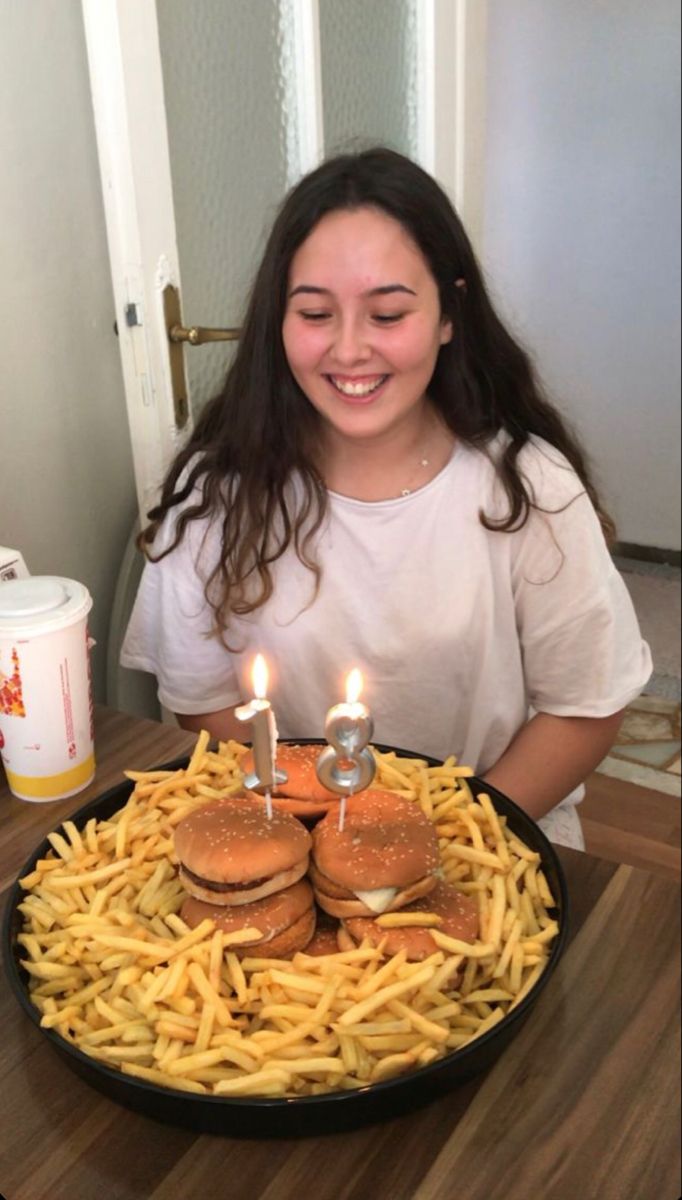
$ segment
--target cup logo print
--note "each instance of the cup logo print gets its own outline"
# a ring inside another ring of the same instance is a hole
[[[10,675],[5,674],[0,665],[0,714],[6,716],[27,717],[23,699],[23,690],[19,660],[17,649],[14,646],[11,653],[12,667]]]

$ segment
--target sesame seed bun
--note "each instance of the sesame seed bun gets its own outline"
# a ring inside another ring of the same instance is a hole
[[[338,940],[338,934],[341,926],[320,928],[318,926],[312,939],[305,948],[305,954],[316,957],[330,955],[338,953],[340,948]]]
[[[311,842],[310,834],[296,818],[284,813],[273,812],[272,819],[268,820],[264,801],[259,798],[236,797],[203,806],[184,818],[175,829],[175,849],[179,862],[179,876],[184,887],[194,898],[220,905],[243,905],[262,898],[294,883],[306,873]]]
[[[266,958],[289,958],[299,951],[306,950],[315,933],[315,909],[313,905],[298,921],[289,928],[266,943],[258,946],[258,956]]]
[[[273,791],[272,800],[274,807],[300,817],[319,817],[338,807],[339,796],[321,784],[316,775],[316,764],[323,747],[315,744],[305,745],[292,745],[281,743],[277,746],[276,767],[287,773],[287,781],[277,786]],[[249,750],[241,760],[240,767],[245,775],[254,770],[253,755]]]
[[[315,914],[312,889],[304,879],[294,885],[258,901],[237,907],[211,905],[188,895],[181,909],[181,917],[192,929],[208,918],[214,921],[217,928],[227,933],[233,933],[252,926],[262,932],[260,937],[231,948],[240,956],[255,952],[261,957],[286,957],[308,946],[315,930]]]
[[[433,888],[439,863],[437,836],[432,824],[416,804],[387,791],[369,789],[347,800],[343,830],[339,830],[338,813],[329,813],[313,830],[313,861],[318,883],[315,889],[319,904],[334,915],[346,915],[337,905],[356,902],[355,892],[395,887],[398,891],[386,911],[402,906]],[[363,912],[371,914],[372,910],[363,905]],[[329,889],[329,881],[337,887]]]
[[[343,920],[343,927],[358,946],[366,938],[374,947],[384,941],[384,954],[389,957],[404,949],[409,961],[421,961],[439,949],[428,928],[414,926],[386,929],[376,924],[376,919],[365,917],[350,917]],[[478,937],[479,927],[478,906],[472,898],[459,892],[453,886],[440,881],[428,896],[410,905],[408,912],[433,912],[443,919],[438,929],[449,936],[470,943]]]

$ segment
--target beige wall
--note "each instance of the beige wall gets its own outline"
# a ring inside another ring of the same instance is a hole
[[[679,0],[488,0],[489,34],[484,242],[487,269],[514,327],[534,352],[546,384],[584,440],[607,505],[616,519],[620,541],[675,550],[680,549],[680,13]]]
[[[118,569],[135,512],[134,485],[119,354],[113,328],[114,316],[80,0],[0,0],[0,435],[0,544],[21,549],[31,574],[59,574],[80,579],[93,594],[92,634],[98,644],[92,656],[96,699],[103,700],[108,626]]]

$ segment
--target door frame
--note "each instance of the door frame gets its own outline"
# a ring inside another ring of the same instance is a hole
[[[82,7],[116,316],[140,520],[154,504],[166,469],[190,430],[189,422],[181,433],[176,426],[162,292],[167,283],[181,289],[156,4],[154,0],[82,0]],[[481,238],[487,0],[414,0],[417,26],[418,79],[417,158],[450,193],[475,243]],[[318,0],[279,0],[288,10],[296,92],[291,98],[298,162],[294,165],[297,178],[323,159],[324,148]],[[199,324],[202,314],[185,314]]]

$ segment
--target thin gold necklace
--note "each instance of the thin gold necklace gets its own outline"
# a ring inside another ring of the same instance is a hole
[[[428,437],[423,444],[422,452],[408,480],[399,493],[399,498],[410,496],[416,490],[422,487],[426,481],[423,473],[432,465],[433,455],[429,448],[430,443],[436,438],[435,446],[438,450],[438,426],[432,426]]]
[[[430,467],[430,459],[424,455],[420,459],[411,476],[409,481],[409,485],[402,488],[400,492],[400,497],[406,497],[412,494],[415,489],[414,481],[417,474],[422,472],[426,468]],[[422,485],[418,482],[415,486],[418,488]]]

